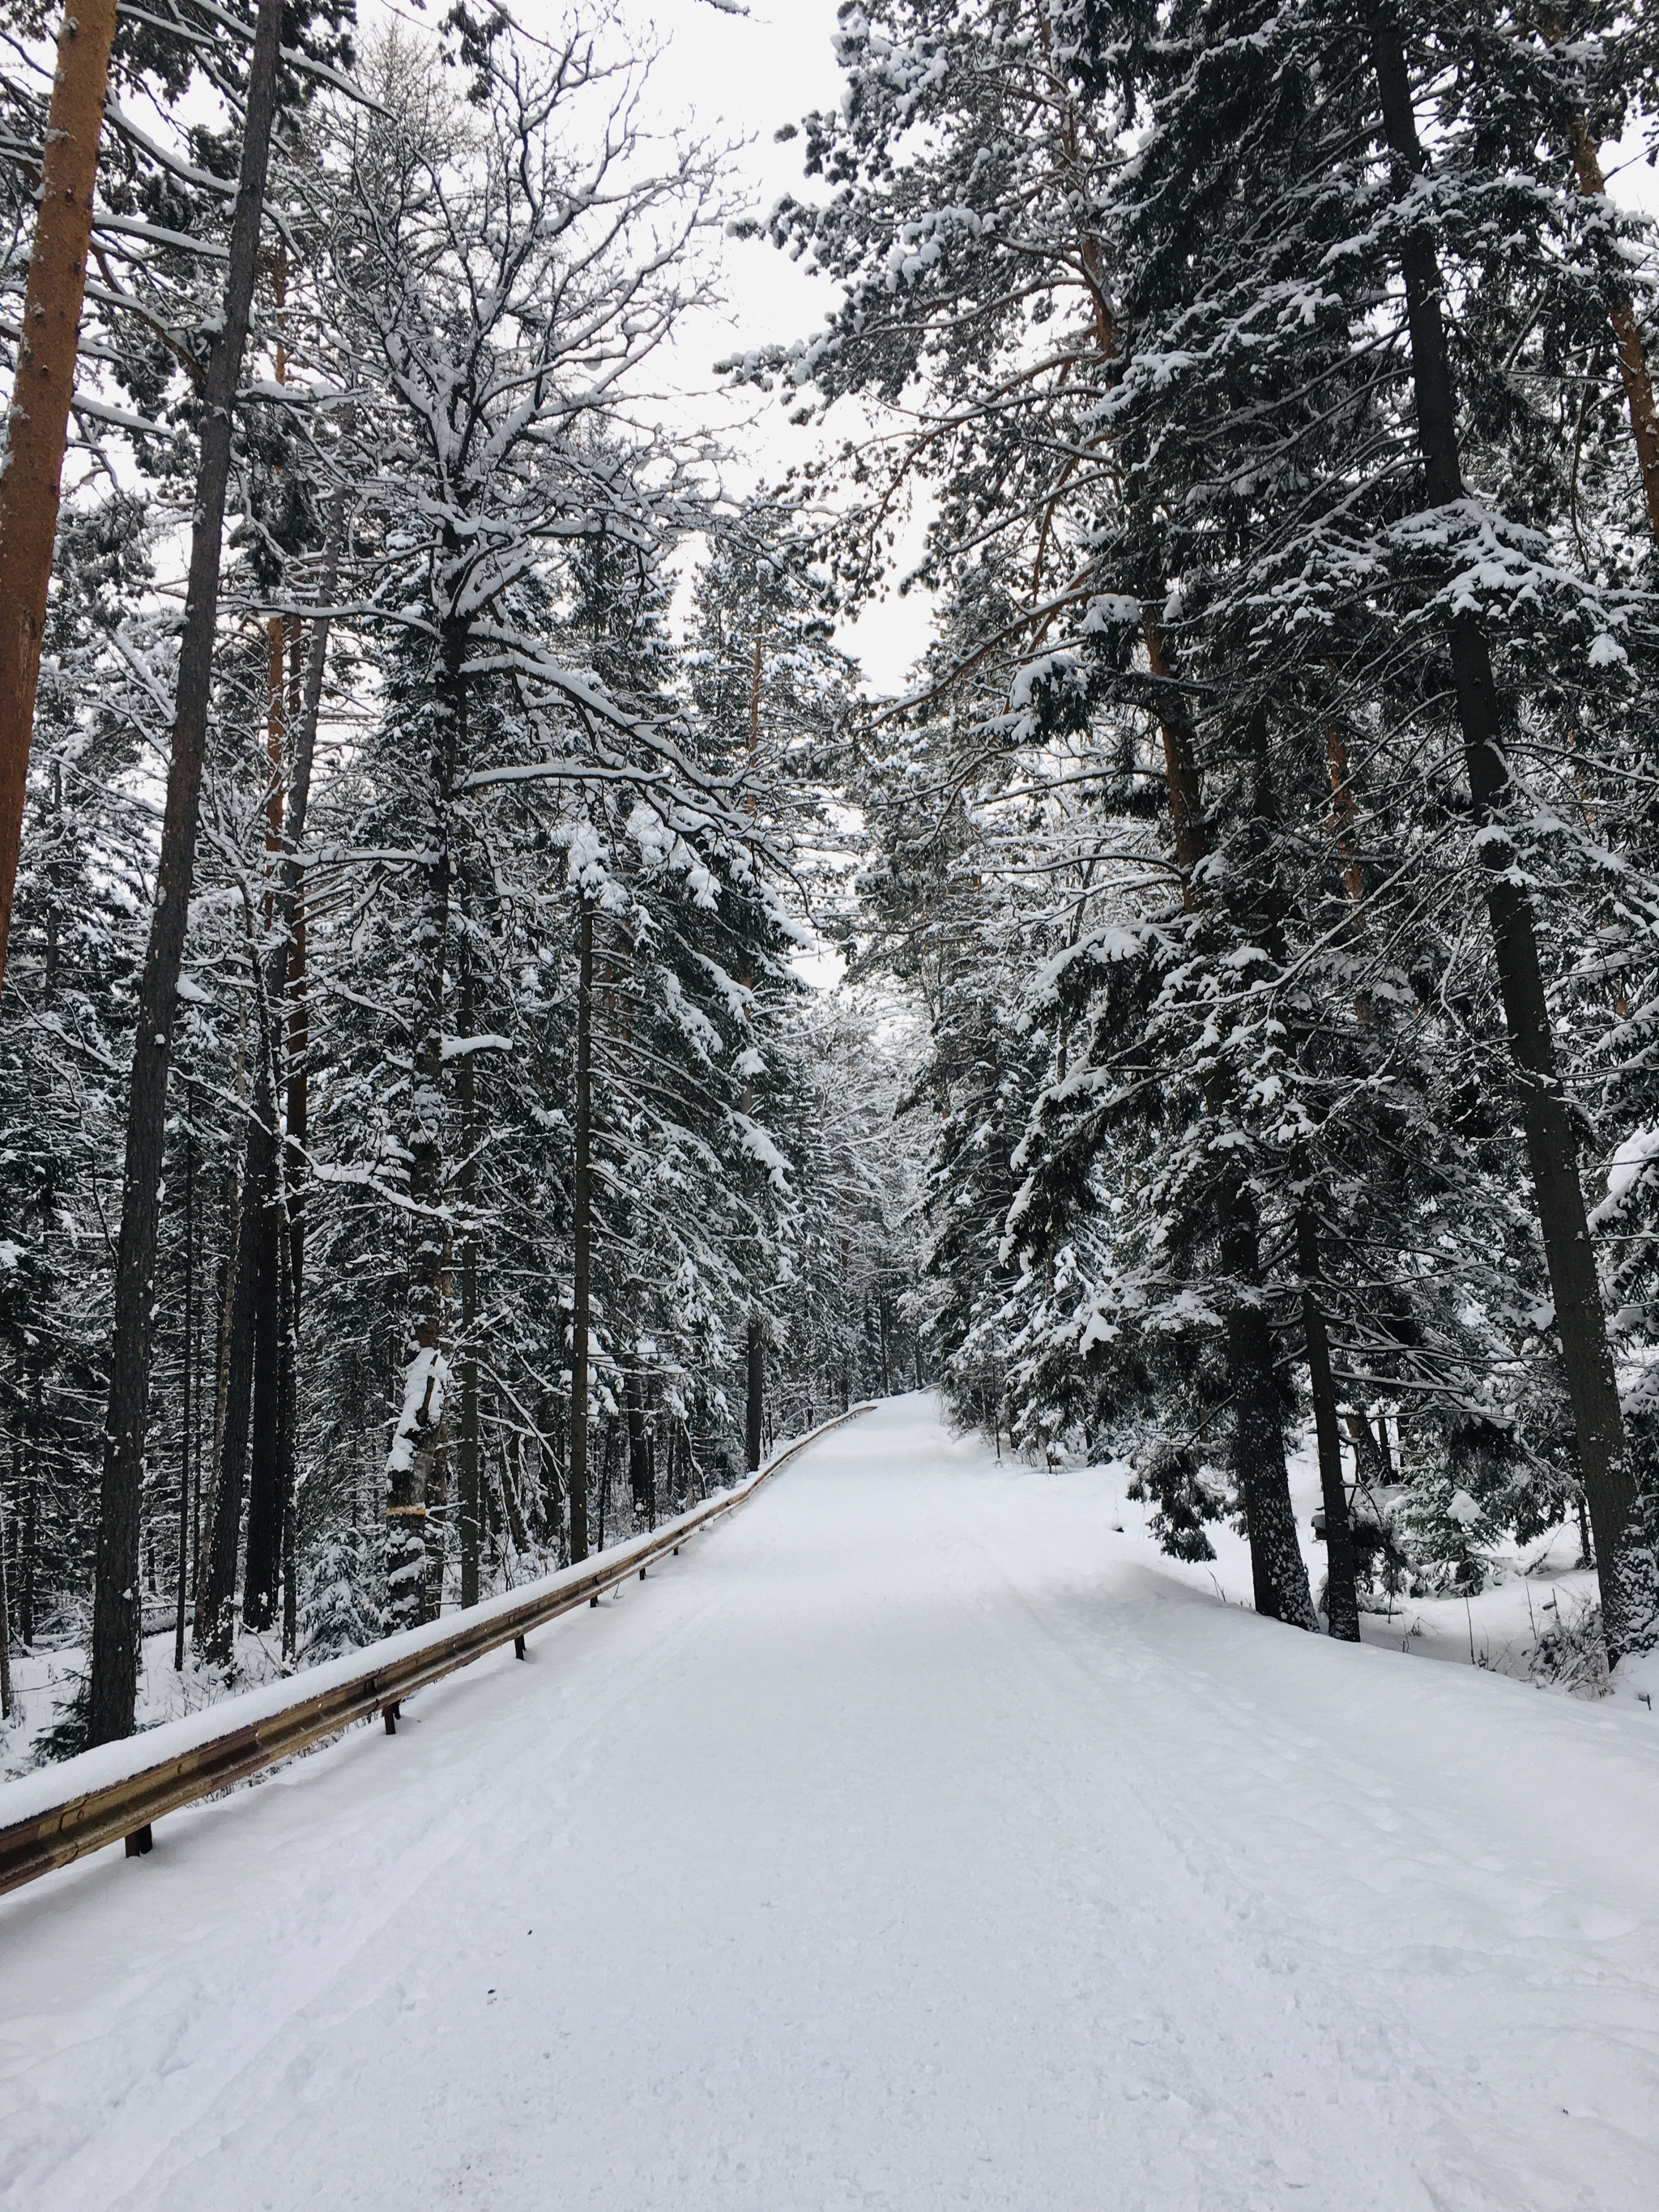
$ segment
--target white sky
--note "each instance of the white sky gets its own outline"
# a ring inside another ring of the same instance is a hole
[[[653,104],[665,125],[692,121],[714,143],[747,142],[733,161],[732,189],[761,215],[785,191],[812,192],[801,170],[802,141],[775,144],[774,132],[815,108],[838,105],[842,84],[831,47],[838,0],[747,0],[747,15],[732,15],[704,0],[619,0],[624,20],[636,27],[640,52],[662,50],[653,76]],[[810,276],[763,240],[724,242],[721,273],[724,309],[690,318],[665,372],[684,396],[678,402],[700,424],[721,430],[732,459],[727,487],[739,493],[806,459],[823,441],[822,430],[789,425],[784,404],[722,391],[713,364],[729,352],[805,337],[819,328],[836,301],[832,285]],[[879,599],[841,629],[841,642],[857,657],[878,692],[898,692],[926,643],[929,603],[917,593]],[[1638,160],[1635,143],[1603,149],[1611,195],[1659,216],[1659,179]],[[514,17],[531,33],[553,30],[565,13],[561,0],[507,0]],[[857,434],[863,419],[844,404],[829,419],[831,441]],[[362,20],[372,18],[375,0],[367,0]]]
[[[733,163],[732,191],[761,216],[787,191],[811,196],[802,173],[802,139],[777,145],[775,132],[814,108],[837,106],[842,85],[830,45],[837,0],[750,0],[747,16],[729,15],[702,0],[623,0],[625,16],[638,27],[640,51],[664,50],[653,74],[653,106],[665,123],[691,121],[715,144],[747,141]],[[732,491],[743,492],[808,459],[825,439],[822,430],[790,425],[782,400],[722,392],[713,364],[732,352],[811,337],[836,304],[834,286],[810,276],[767,242],[725,240],[722,255],[723,309],[687,319],[671,369],[702,424],[721,428],[732,459],[726,480]],[[858,658],[872,688],[885,693],[902,689],[908,667],[926,644],[927,603],[915,597],[878,600],[838,632],[842,645]],[[559,22],[560,0],[508,0],[515,20],[532,33]],[[830,418],[830,442],[856,434],[863,417],[844,405]]]

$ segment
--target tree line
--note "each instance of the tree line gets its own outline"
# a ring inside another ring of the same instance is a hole
[[[349,7],[161,3],[66,16],[54,58],[30,9],[10,10],[4,121],[14,407],[0,503],[6,663],[0,670],[0,890],[9,941],[0,1009],[1,1590],[17,1638],[82,1647],[86,1678],[48,1748],[118,1739],[166,1705],[161,1657],[201,1688],[324,1656],[591,1550],[719,1485],[782,1434],[917,1372],[915,1195],[884,1138],[894,1101],[872,1012],[816,1002],[797,972],[818,893],[845,861],[834,811],[856,687],[788,507],[717,496],[704,441],[664,427],[649,379],[672,335],[708,295],[730,178],[705,145],[642,119],[643,65],[603,6],[533,40],[458,8],[433,39],[390,28],[357,47]]]
[[[1597,1577],[1607,1661],[1659,1640],[1656,1365],[1654,573],[1659,515],[1651,231],[1607,185],[1603,148],[1650,149],[1658,59],[1650,27],[1613,7],[1428,0],[873,0],[841,13],[841,103],[804,119],[801,192],[734,221],[730,168],[694,137],[647,130],[627,27],[592,6],[544,41],[458,7],[435,36],[353,37],[342,8],[157,4],[65,24],[55,68],[19,9],[4,110],[15,401],[0,500],[1,645],[0,900],[11,942],[0,1008],[0,1511],[8,1607],[21,1637],[85,1642],[88,1678],[58,1747],[123,1735],[143,1713],[144,1612],[170,1606],[175,1666],[217,1680],[358,1642],[611,1540],[860,1394],[939,1380],[956,1411],[1039,1460],[1125,1452],[1168,1550],[1201,1561],[1224,1518],[1248,1536],[1259,1611],[1346,1639],[1394,1588],[1474,1591],[1499,1543],[1569,1528]],[[823,331],[725,364],[802,420],[861,428],[747,502],[715,495],[708,441],[665,423],[648,390],[734,229],[790,252],[838,289]],[[934,618],[908,690],[871,703],[832,622],[893,583],[928,592]],[[1310,1582],[1286,1457],[1304,1426],[1316,1442],[1326,1575]],[[866,994],[821,999],[799,981],[814,917]]]
[[[810,410],[860,398],[894,411],[833,465],[849,494],[833,558],[849,599],[871,589],[908,520],[925,548],[902,581],[935,595],[935,636],[911,690],[879,720],[863,786],[872,841],[858,958],[921,994],[930,1041],[918,1084],[939,1115],[930,1172],[931,1328],[956,1402],[1036,1452],[1126,1450],[1168,1549],[1201,1560],[1223,1516],[1248,1533],[1258,1610],[1350,1639],[1386,1580],[1471,1590],[1498,1541],[1579,1524],[1610,1660],[1659,1638],[1659,1477],[1654,1446],[1655,566],[1659,513],[1650,227],[1606,190],[1603,145],[1653,152],[1656,46],[1640,10],[1476,1],[872,0],[841,15],[842,103],[804,122],[806,187],[769,217],[774,242],[836,280],[843,304],[812,340],[738,356],[732,369]],[[1285,1440],[1303,1420],[1316,1430],[1328,1576],[1312,1590],[1292,1518]]]

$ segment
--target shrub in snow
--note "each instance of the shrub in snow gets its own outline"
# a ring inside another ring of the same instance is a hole
[[[1408,1565],[1410,1594],[1415,1596],[1477,1594],[1486,1587],[1492,1571],[1490,1547],[1498,1534],[1455,1468],[1444,1468],[1419,1474],[1396,1513],[1395,1523]]]
[[[316,1547],[301,1596],[306,1662],[313,1664],[373,1641],[384,1632],[379,1595],[384,1579],[383,1539],[379,1532],[349,1527],[329,1534]]]
[[[1217,1556],[1206,1532],[1205,1522],[1218,1519],[1227,1509],[1226,1497],[1209,1470],[1200,1464],[1191,1452],[1161,1437],[1155,1439],[1138,1462],[1129,1498],[1154,1504],[1149,1526],[1166,1554],[1192,1563],[1206,1563]]]
[[[1608,1679],[1600,1607],[1586,1600],[1564,1599],[1559,1592],[1545,1602],[1538,1639],[1528,1668],[1533,1681],[1589,1698],[1606,1694]]]

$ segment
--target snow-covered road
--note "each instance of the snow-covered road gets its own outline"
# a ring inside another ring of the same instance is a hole
[[[106,1855],[0,1903],[0,2202],[9,2211],[415,2212],[439,2207],[625,2212],[1216,2211],[1292,2205],[1344,2212],[1632,2212],[1659,2202],[1659,1723],[1395,1653],[1339,1648],[1267,1625],[1156,1569],[1100,1480],[997,1465],[913,1397],[823,1440],[732,1520],[645,1583],[414,1700],[395,1741],[363,1730],[253,1790],[166,1822],[146,1862]]]

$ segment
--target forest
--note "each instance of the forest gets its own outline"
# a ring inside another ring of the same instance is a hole
[[[1204,1563],[1224,1523],[1247,1539],[1256,1612],[1348,1642],[1399,1593],[1474,1594],[1521,1548],[1565,1528],[1598,1598],[1575,1634],[1584,1683],[1659,1643],[1659,477],[1655,238],[1638,189],[1659,140],[1659,36],[1645,13],[1593,0],[869,0],[841,7],[827,104],[778,128],[799,158],[796,190],[757,211],[738,149],[655,119],[662,76],[633,10],[599,0],[518,21],[493,5],[409,19],[330,0],[94,0],[74,19],[4,0],[5,348],[12,398],[0,511],[0,1650],[51,1675],[9,1764],[65,1755],[590,1556],[860,1399],[935,1386],[957,1421],[1039,1468],[1127,1461],[1166,1552]],[[735,345],[708,374],[799,447],[734,494],[720,437],[663,391],[734,254],[783,254],[834,288],[823,327]],[[902,690],[872,686],[845,644],[847,620],[884,593],[914,600],[917,659]],[[1309,1574],[1287,1470],[1303,1437],[1316,1455],[1323,1567]]]

